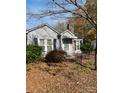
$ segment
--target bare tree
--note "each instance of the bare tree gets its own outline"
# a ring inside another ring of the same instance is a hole
[[[58,21],[56,25],[55,24],[54,28],[61,33],[62,32],[66,30],[66,24],[67,23]]]
[[[57,9],[51,10],[50,9],[43,11],[45,10],[43,10],[38,13],[36,13],[30,12],[26,14],[31,16],[29,18],[31,17],[40,18],[48,16],[60,14],[65,13],[70,13],[77,16],[74,17],[78,17],[79,19],[79,17],[86,20],[97,30],[97,29],[96,14],[94,17],[94,15],[92,16],[90,12],[95,11],[91,8],[93,7],[91,6],[96,7],[94,3],[93,5],[88,3],[90,3],[90,2],[92,3],[91,1],[95,2],[97,0],[87,0],[85,4],[81,3],[85,0],[81,1],[83,0],[51,0],[53,4],[59,6],[57,7],[61,9]],[[74,8],[69,8],[69,6],[73,7]]]

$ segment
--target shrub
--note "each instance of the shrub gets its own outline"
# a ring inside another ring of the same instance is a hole
[[[57,63],[61,62],[65,60],[65,57],[66,53],[62,50],[55,50],[51,51],[47,54],[45,58],[47,62],[53,62]]]
[[[84,44],[80,46],[81,51],[85,53],[89,53],[93,51],[93,46],[89,43],[84,43]]]
[[[42,47],[31,45],[27,45],[26,48],[26,63],[30,63],[41,60],[43,58],[41,54],[42,52]]]

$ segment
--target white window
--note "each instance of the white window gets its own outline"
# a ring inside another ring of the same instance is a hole
[[[52,50],[52,39],[47,39],[47,50],[48,52]]]
[[[45,40],[44,39],[40,39],[40,45],[43,49],[44,52],[45,49]]]

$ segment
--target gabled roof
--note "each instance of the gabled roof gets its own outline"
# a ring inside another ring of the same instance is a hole
[[[58,34],[60,34],[60,33],[48,24],[41,24],[43,25],[39,25],[30,29],[28,29],[26,30],[26,34],[31,32],[35,30],[43,27],[46,26]]]
[[[61,35],[66,38],[77,38],[71,31],[67,30],[63,32],[62,31]],[[68,35],[65,33],[69,33],[69,35]]]

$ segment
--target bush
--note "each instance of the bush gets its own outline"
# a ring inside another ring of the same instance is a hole
[[[81,51],[84,53],[89,53],[93,51],[93,45],[92,47],[90,43],[84,43],[84,44],[80,46]]]
[[[41,60],[43,58],[41,54],[42,52],[42,47],[31,45],[27,45],[26,48],[26,63],[30,63]]]
[[[65,60],[65,57],[66,53],[62,50],[55,50],[51,51],[47,54],[45,58],[47,62],[53,62],[57,63],[61,62]]]

